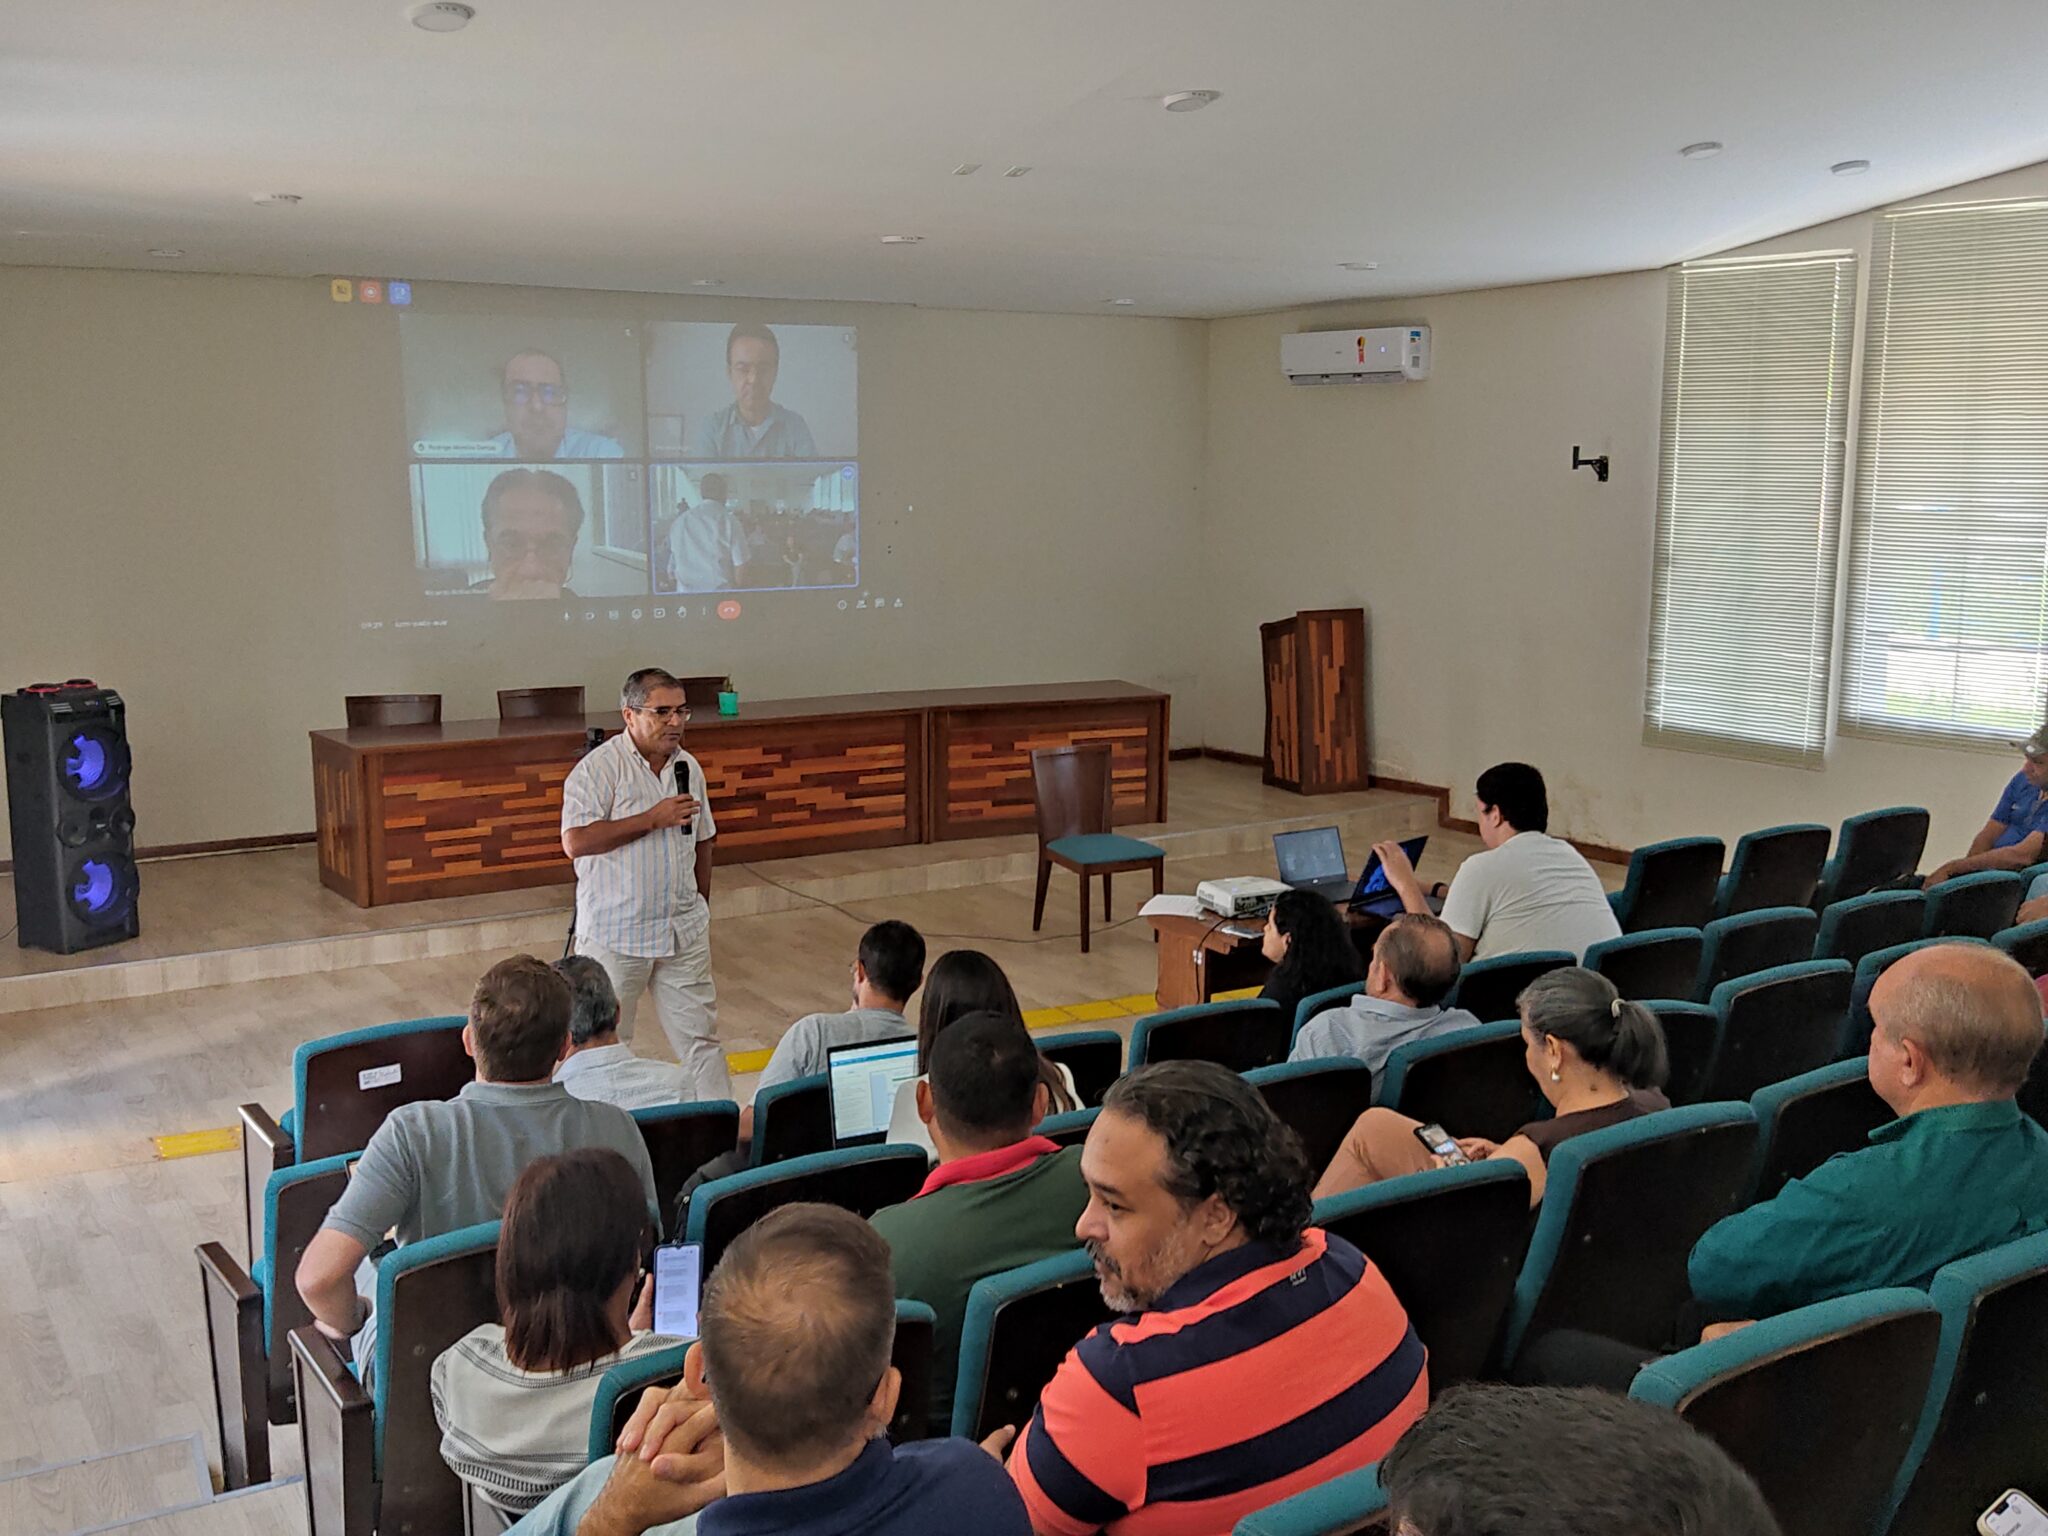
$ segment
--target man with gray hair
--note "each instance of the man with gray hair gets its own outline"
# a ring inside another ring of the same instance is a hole
[[[639,1057],[618,1036],[619,1005],[611,981],[598,961],[586,955],[572,955],[556,962],[554,968],[569,984],[573,1000],[568,1053],[555,1071],[555,1080],[577,1098],[613,1104],[627,1110],[668,1106],[682,1101],[686,1087],[681,1069],[673,1063]]]
[[[709,935],[709,898],[716,831],[703,769],[681,745],[689,712],[681,682],[662,668],[643,668],[629,675],[620,694],[625,729],[584,755],[563,783],[562,846],[577,870],[575,952],[598,961],[618,997],[620,1036],[629,1041],[640,995],[652,993],[659,1020],[682,1067],[687,1099],[730,1099],[730,1077],[717,1033]]]
[[[2044,1040],[2041,996],[2023,967],[1989,945],[1952,943],[1915,950],[1884,971],[1869,997],[1874,1024],[1868,1060],[1870,1085],[1899,1118],[1871,1132],[1867,1147],[1837,1155],[1772,1198],[1719,1222],[1702,1237],[1688,1261],[1693,1297],[1707,1313],[1728,1320],[1750,1320],[1865,1289],[1888,1286],[1924,1287],[1942,1265],[2048,1228],[2048,1132],[2021,1113],[2015,1099]]]
[[[1481,1023],[1468,1011],[1442,1005],[1458,979],[1461,964],[1455,934],[1440,918],[1425,914],[1402,914],[1384,927],[1375,943],[1364,990],[1345,1004],[1317,1014],[1301,1029],[1290,1052],[1290,1061],[1347,1056],[1360,1060],[1377,1074],[1396,1047]]]

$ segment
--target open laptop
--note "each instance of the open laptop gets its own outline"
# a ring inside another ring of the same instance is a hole
[[[1314,892],[1335,903],[1342,903],[1353,894],[1354,882],[1349,872],[1338,827],[1328,826],[1276,833],[1272,839],[1280,881],[1294,889]]]
[[[1354,910],[1389,917],[1398,916],[1404,905],[1400,894],[1392,889],[1377,852],[1369,855],[1348,903]],[[1411,866],[1418,865],[1428,841],[1427,835],[1403,840],[1400,845]]]
[[[827,1074],[835,1146],[840,1148],[884,1142],[900,1085],[917,1076],[917,1041],[909,1037],[828,1047]]]

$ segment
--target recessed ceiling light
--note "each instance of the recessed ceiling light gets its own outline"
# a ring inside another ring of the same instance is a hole
[[[893,245],[907,245],[921,243],[925,237],[920,235],[908,234],[891,234],[880,237],[881,243]]]
[[[147,255],[153,258],[169,260],[180,259],[186,254],[182,248],[159,247],[149,249]]]
[[[1199,111],[1221,98],[1221,91],[1203,89],[1174,92],[1161,97],[1161,105],[1169,112],[1182,113]]]
[[[1866,159],[1853,159],[1834,163],[1830,168],[1833,175],[1840,176],[1850,176],[1863,174],[1869,170],[1871,162]]]
[[[1014,179],[1027,175],[1034,167],[1027,165],[1011,165],[1003,174],[1006,179]]]
[[[458,0],[424,0],[424,3],[412,5],[405,13],[415,27],[429,32],[450,33],[463,30],[476,16],[475,8]]]
[[[701,287],[711,287],[722,286],[725,280],[716,278],[699,278],[691,280],[690,286]]]
[[[1378,270],[1380,263],[1377,261],[1361,260],[1359,261],[1347,261],[1339,264],[1340,268],[1344,270],[1365,272]]]
[[[974,174],[982,168],[982,164],[978,162],[967,162],[957,165],[951,173],[956,176],[969,176]]]
[[[1679,150],[1681,157],[1688,159],[1700,159],[1711,158],[1720,154],[1725,147],[1720,141],[1701,141],[1686,145]]]
[[[286,208],[298,205],[304,201],[302,194],[288,193],[253,194],[252,201],[258,207]]]
[[[1135,305],[1135,299],[1127,297],[1108,298],[1104,302],[1110,305],[1124,307]]]

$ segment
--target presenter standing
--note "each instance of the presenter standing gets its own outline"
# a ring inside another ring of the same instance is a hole
[[[697,1100],[730,1098],[732,1087],[716,1031],[716,1001],[709,942],[709,900],[715,827],[701,766],[680,744],[689,712],[679,680],[660,668],[643,668],[628,677],[620,695],[625,729],[582,757],[563,785],[562,844],[577,874],[575,949],[599,961],[619,997],[621,1034],[629,1039],[640,995],[651,991],[659,1020],[684,1071],[687,1095]]]

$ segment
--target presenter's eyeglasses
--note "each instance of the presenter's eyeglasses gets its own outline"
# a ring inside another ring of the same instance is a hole
[[[687,722],[692,718],[692,710],[689,706],[636,706],[635,711],[664,719],[671,719]]]
[[[515,405],[525,405],[535,400],[546,406],[564,405],[568,397],[567,385],[545,384],[534,384],[521,381],[512,383],[510,387],[510,397]]]

